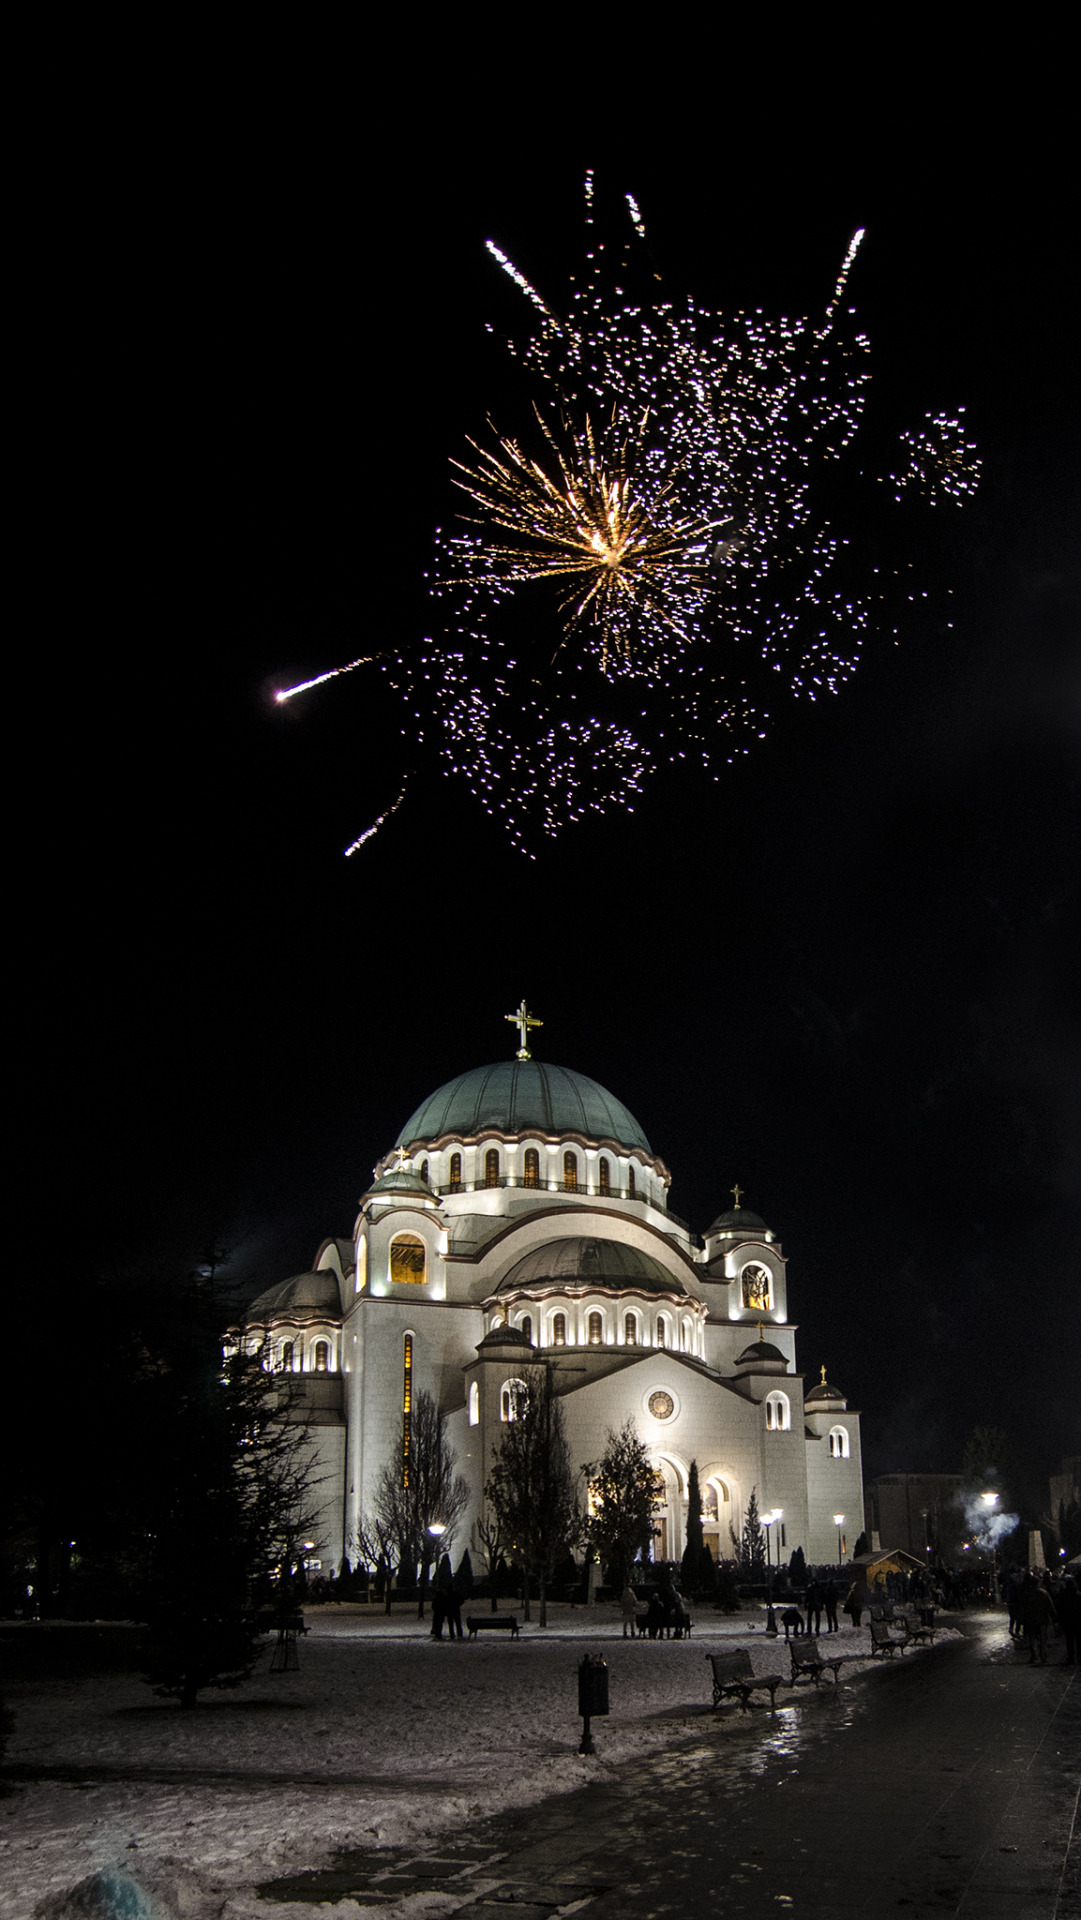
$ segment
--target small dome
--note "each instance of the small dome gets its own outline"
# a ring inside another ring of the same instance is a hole
[[[756,1236],[769,1231],[764,1220],[755,1213],[747,1209],[735,1208],[719,1216],[708,1229],[707,1237],[721,1233],[743,1233]]]
[[[445,1084],[422,1103],[403,1127],[394,1145],[411,1149],[453,1133],[471,1137],[489,1127],[512,1136],[532,1131],[546,1137],[574,1132],[592,1140],[609,1139],[629,1150],[639,1149],[652,1159],[650,1145],[638,1123],[621,1102],[591,1078],[568,1069],[532,1060],[512,1060],[474,1069]]]
[[[736,1365],[744,1365],[756,1362],[766,1362],[772,1364],[779,1362],[787,1368],[787,1357],[770,1343],[760,1340],[748,1347],[738,1358]]]
[[[583,1236],[572,1236],[549,1241],[531,1250],[511,1268],[496,1290],[501,1293],[522,1289],[541,1290],[552,1287],[571,1286],[623,1291],[628,1289],[651,1294],[685,1292],[684,1285],[657,1260],[634,1247],[610,1240]]]
[[[477,1352],[490,1348],[518,1347],[528,1352],[533,1350],[533,1343],[523,1329],[506,1324],[502,1324],[491,1329],[477,1345]]]
[[[846,1397],[844,1393],[828,1383],[823,1377],[805,1396],[805,1406],[810,1407],[815,1403],[828,1401],[844,1403]]]
[[[308,1318],[339,1318],[341,1313],[341,1302],[337,1277],[330,1269],[301,1273],[267,1290],[254,1301],[245,1314],[245,1322],[268,1321],[280,1317],[294,1320]]]
[[[374,1181],[363,1197],[365,1199],[377,1196],[381,1197],[395,1194],[411,1194],[431,1200],[435,1197],[428,1183],[417,1174],[406,1169],[395,1168]]]

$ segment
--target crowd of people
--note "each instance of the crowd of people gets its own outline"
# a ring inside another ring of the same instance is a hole
[[[1081,1590],[1074,1575],[1015,1568],[1007,1569],[1003,1582],[1003,1597],[1008,1611],[1010,1636],[1028,1648],[1030,1665],[1047,1664],[1049,1637],[1055,1627],[1061,1630],[1065,1643],[1064,1665],[1076,1664],[1078,1659],[1078,1640],[1081,1629]]]

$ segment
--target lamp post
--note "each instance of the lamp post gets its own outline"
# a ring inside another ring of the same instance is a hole
[[[783,1509],[773,1509],[769,1515],[764,1517],[763,1523],[767,1529],[767,1573],[768,1579],[767,1602],[767,1632],[776,1636],[777,1628],[773,1608],[772,1583],[773,1576],[772,1561],[770,1553],[770,1535],[768,1529],[783,1519]],[[778,1569],[779,1567],[780,1540],[778,1535]]]
[[[992,1570],[992,1603],[997,1606],[1000,1601],[1000,1596],[997,1566],[997,1552],[993,1534],[990,1547]],[[984,1506],[987,1519],[990,1521],[998,1502],[999,1496],[997,1491],[986,1491],[981,1494],[981,1500]]]
[[[845,1515],[842,1513],[833,1515],[833,1521],[837,1529],[838,1555],[838,1566],[842,1564],[843,1553],[842,1546],[842,1536],[841,1529],[844,1523]]]

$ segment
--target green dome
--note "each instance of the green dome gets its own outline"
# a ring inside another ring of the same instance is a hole
[[[594,1141],[611,1140],[627,1150],[639,1149],[652,1159],[652,1150],[641,1128],[623,1104],[596,1082],[571,1070],[541,1062],[512,1060],[474,1069],[445,1084],[421,1104],[402,1129],[394,1145],[411,1150],[452,1133],[469,1137],[489,1127],[513,1136],[533,1131],[543,1136],[576,1133]]]
[[[683,1284],[653,1257],[627,1244],[591,1237],[573,1236],[547,1242],[525,1254],[510,1270],[499,1285],[498,1292],[566,1286],[621,1291],[632,1290],[649,1294],[685,1293]]]
[[[326,1269],[302,1273],[275,1285],[259,1296],[245,1312],[245,1323],[268,1321],[281,1317],[289,1320],[339,1318],[341,1314],[341,1302],[337,1278],[333,1271]]]

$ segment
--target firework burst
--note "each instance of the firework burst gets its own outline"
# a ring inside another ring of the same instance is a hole
[[[626,195],[629,229],[619,257],[597,238],[592,174],[586,177],[586,263],[562,304],[546,299],[493,240],[487,250],[527,302],[529,331],[504,343],[521,374],[527,406],[521,432],[468,441],[470,456],[451,463],[463,504],[457,525],[438,532],[428,582],[433,624],[420,644],[332,670],[276,696],[281,701],[364,664],[376,664],[410,708],[407,730],[415,746],[430,745],[523,850],[592,813],[630,808],[661,764],[691,761],[714,773],[760,741],[779,695],[813,700],[837,691],[856,668],[868,629],[893,625],[899,602],[924,598],[911,570],[869,566],[834,524],[846,474],[864,506],[873,488],[853,449],[868,402],[869,348],[846,297],[864,230],[854,233],[819,316],[789,319],[743,311],[728,315],[663,297],[639,206]],[[935,414],[901,438],[899,469],[881,477],[896,496],[960,502],[975,489],[980,466],[961,420]],[[401,796],[348,851],[355,851],[401,803]]]

